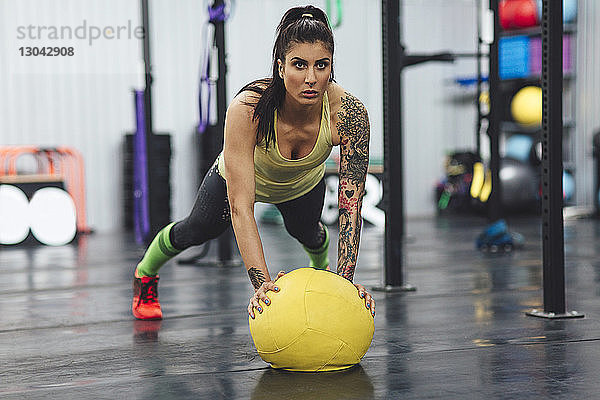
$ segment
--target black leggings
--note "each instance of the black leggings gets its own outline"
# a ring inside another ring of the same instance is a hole
[[[226,182],[219,174],[215,165],[207,173],[200,187],[191,212],[186,218],[176,223],[170,231],[170,242],[177,250],[184,250],[192,246],[202,244],[221,235],[231,223],[230,209],[227,195]],[[285,202],[276,205],[282,215],[286,229],[290,235],[309,248],[319,248],[325,239],[323,228],[319,222],[324,202],[325,188],[324,178],[309,192],[298,198]]]

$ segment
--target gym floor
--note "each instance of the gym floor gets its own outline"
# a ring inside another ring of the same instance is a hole
[[[243,269],[185,266],[172,262],[161,270],[160,296],[166,318],[162,321],[135,321],[130,313],[132,270],[144,249],[133,244],[132,234],[95,234],[81,238],[78,244],[61,247],[5,247],[0,249],[0,397],[4,399],[185,399],[415,399],[550,398],[571,399],[600,398],[597,380],[600,367],[600,267],[600,220],[581,219],[564,222],[567,282],[567,308],[586,314],[583,319],[547,320],[526,316],[525,311],[542,308],[540,222],[537,217],[510,218],[509,228],[526,236],[525,248],[508,255],[482,255],[474,249],[474,241],[487,222],[481,217],[445,217],[407,221],[405,281],[417,287],[417,292],[398,294],[375,293],[377,312],[373,343],[360,365],[347,371],[328,373],[292,373],[270,369],[256,354],[249,332],[246,305],[252,290]],[[282,225],[260,225],[271,272],[307,264],[301,247],[284,233]],[[364,229],[356,281],[370,287],[382,284],[383,233],[371,226]],[[331,254],[335,260],[336,243],[332,243]],[[179,257],[194,255],[195,248]]]

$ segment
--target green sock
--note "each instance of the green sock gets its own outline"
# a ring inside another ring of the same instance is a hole
[[[170,231],[175,222],[173,222],[162,229],[152,241],[142,259],[137,266],[137,271],[140,276],[153,276],[157,274],[162,265],[170,259],[181,252],[181,251],[174,248],[170,241],[169,236]]]
[[[310,261],[309,266],[318,269],[326,269],[329,264],[328,254],[329,242],[330,242],[327,227],[321,224],[324,230],[325,235],[325,239],[323,244],[317,249],[313,249],[303,246],[304,249],[310,257]]]

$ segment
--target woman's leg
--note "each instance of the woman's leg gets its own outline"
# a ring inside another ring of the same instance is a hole
[[[320,221],[324,201],[325,189],[325,184],[323,178],[311,191],[296,199],[276,205],[282,215],[286,229],[291,236],[295,238],[302,244],[310,259],[310,266],[321,269],[326,269],[329,265],[328,253],[329,241],[329,237],[327,229]]]
[[[196,200],[190,214],[183,220],[169,224],[158,233],[150,245],[136,268],[134,276],[134,296],[132,309],[135,317],[141,319],[159,319],[163,317],[158,300],[157,286],[159,269],[170,259],[184,250],[192,246],[201,244],[220,235],[230,225],[230,215],[225,180],[219,175],[214,165],[206,175],[199,189]]]
[[[150,245],[143,258],[138,265],[137,270],[141,276],[155,276],[165,262],[189,247],[202,244],[211,239],[215,238],[225,231],[230,222],[229,206],[227,197],[225,180],[216,172],[216,167],[212,167],[206,175],[200,187],[192,210],[186,218],[178,222],[174,222],[168,225],[159,232]]]

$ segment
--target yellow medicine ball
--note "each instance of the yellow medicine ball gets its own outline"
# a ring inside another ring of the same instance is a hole
[[[511,113],[515,121],[525,127],[537,127],[541,126],[542,120],[542,88],[535,86],[528,86],[519,90],[512,99],[511,106]]]
[[[271,303],[268,307],[261,302],[262,314],[255,311],[255,319],[249,318],[250,332],[260,357],[274,368],[296,371],[331,371],[345,369],[359,363],[370,346],[374,332],[374,318],[366,307],[364,299],[360,298],[356,287],[344,278],[332,272],[310,268],[299,268],[285,275],[276,282],[280,292],[268,292]]]

